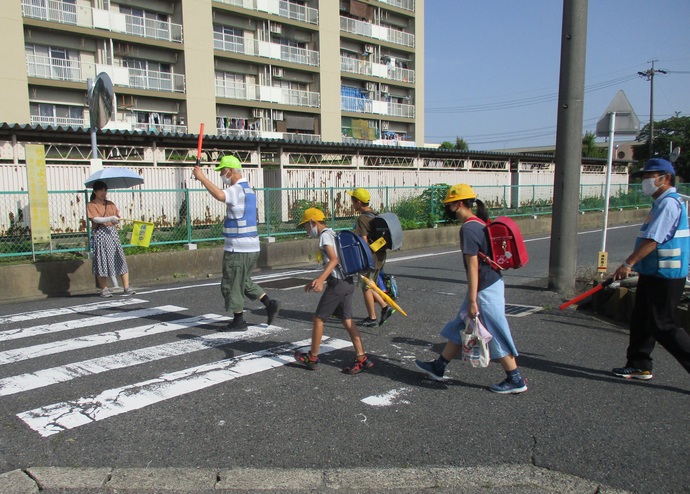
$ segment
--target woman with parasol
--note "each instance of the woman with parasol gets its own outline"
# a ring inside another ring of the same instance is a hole
[[[120,220],[119,211],[114,203],[106,198],[108,187],[104,181],[95,181],[93,185],[93,191],[87,207],[87,214],[92,223],[92,232],[93,272],[97,279],[101,292],[100,296],[104,298],[112,297],[112,293],[107,289],[106,282],[108,277],[120,276],[124,288],[123,295],[131,295],[136,293],[129,285],[129,278],[128,267],[116,227]]]

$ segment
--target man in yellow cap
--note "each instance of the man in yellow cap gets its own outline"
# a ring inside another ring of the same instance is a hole
[[[360,213],[354,230],[356,234],[361,236],[369,244],[371,243],[370,238],[374,230],[374,219],[378,213],[370,207],[370,194],[365,188],[357,188],[347,193],[351,196],[352,205],[356,212]],[[364,284],[362,288],[367,317],[359,322],[359,325],[367,327],[382,326],[395,311],[394,309],[387,304],[379,294]],[[382,270],[386,260],[386,249],[381,249],[373,253],[375,262],[375,271],[364,274],[376,283]],[[381,307],[381,317],[377,324],[375,303]]]
[[[349,334],[355,350],[355,360],[353,364],[344,368],[342,372],[353,375],[372,368],[373,364],[364,351],[359,330],[352,320],[352,299],[355,288],[352,276],[345,276],[339,265],[335,232],[326,226],[324,213],[319,208],[308,208],[303,214],[300,224],[311,238],[319,238],[319,246],[324,269],[318,277],[305,285],[305,291],[323,292],[313,317],[313,326],[310,350],[306,353],[298,351],[294,354],[295,360],[309,370],[316,370],[319,362],[318,353],[324,330],[324,321],[337,312],[342,316],[342,324]]]
[[[232,331],[242,331],[247,329],[248,325],[243,316],[245,294],[251,300],[259,299],[267,309],[267,325],[271,324],[280,310],[280,302],[270,299],[263,289],[250,278],[251,272],[255,268],[260,249],[257,224],[256,194],[243,176],[241,162],[234,156],[227,155],[223,157],[214,170],[219,172],[225,188],[221,189],[208,179],[198,165],[194,167],[193,174],[215,199],[226,204],[227,210],[223,231],[225,237],[221,291],[224,298],[226,311],[233,313],[234,319],[226,328]]]

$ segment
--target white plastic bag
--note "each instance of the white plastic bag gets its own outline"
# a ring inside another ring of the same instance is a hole
[[[488,367],[490,360],[490,353],[488,344],[492,337],[488,331],[480,321],[479,314],[475,319],[465,318],[466,329],[462,334],[463,349],[462,347],[463,360],[468,361],[474,367]]]

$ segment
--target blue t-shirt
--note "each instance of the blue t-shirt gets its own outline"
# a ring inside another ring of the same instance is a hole
[[[460,229],[460,241],[463,258],[463,263],[467,272],[467,263],[464,255],[478,255],[479,252],[490,255],[486,225],[478,221],[466,221]],[[478,289],[479,291],[491,285],[502,278],[501,272],[496,271],[480,258],[478,259],[479,269],[479,276]]]

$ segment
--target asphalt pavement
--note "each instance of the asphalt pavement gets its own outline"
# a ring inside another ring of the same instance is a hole
[[[454,317],[466,287],[459,252],[447,249],[395,253],[388,264],[388,272],[396,276],[401,293],[398,301],[409,317],[396,313],[382,328],[361,328],[365,348],[376,364],[372,370],[350,377],[339,372],[353,358],[347,335],[336,320],[327,321],[320,369],[311,372],[289,362],[290,352],[309,343],[312,314],[319,296],[299,288],[313,276],[313,265],[282,272],[260,273],[256,278],[284,306],[272,327],[265,326],[265,311],[257,301],[246,306],[250,332],[236,335],[218,331],[224,323],[217,280],[192,280],[175,285],[141,287],[135,298],[113,297],[122,306],[92,306],[104,302],[95,295],[0,306],[0,473],[0,493],[187,492],[465,492],[469,493],[616,492],[663,493],[689,492],[690,377],[662,347],[655,350],[654,380],[630,382],[612,375],[610,369],[623,364],[628,331],[619,324],[576,309],[557,310],[563,298],[547,289],[548,238],[529,238],[530,265],[506,274],[506,303],[528,392],[513,396],[495,395],[486,388],[505,376],[497,363],[478,370],[459,359],[450,363],[446,382],[428,380],[414,368],[414,358],[433,359],[444,345],[438,334],[444,322]],[[609,261],[623,260],[634,240],[635,227],[609,231]],[[577,245],[582,274],[592,268],[600,237],[582,232]],[[356,297],[355,313],[363,318],[361,297]],[[183,353],[198,342],[205,345],[203,351]],[[137,364],[124,367],[135,352]]]

